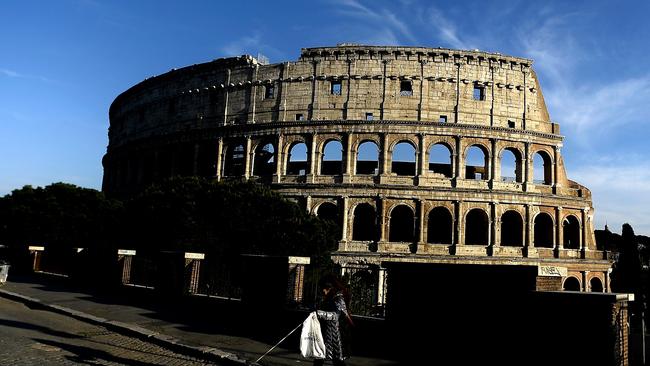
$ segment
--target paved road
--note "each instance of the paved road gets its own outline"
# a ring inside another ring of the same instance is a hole
[[[205,361],[178,354],[150,343],[115,333],[102,327],[93,325],[51,312],[27,308],[24,304],[0,298],[0,365],[126,365],[133,366],[156,365],[205,365],[210,364]]]

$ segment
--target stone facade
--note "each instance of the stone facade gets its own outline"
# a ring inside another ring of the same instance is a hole
[[[408,47],[340,46],[302,49],[299,60],[263,66],[252,56],[225,58],[170,71],[137,84],[116,98],[110,109],[109,147],[104,159],[104,191],[116,195],[128,195],[157,180],[174,175],[196,175],[226,179],[240,179],[262,181],[315,214],[336,221],[342,227],[339,248],[332,258],[345,267],[372,266],[379,269],[379,304],[382,300],[384,275],[381,269],[386,262],[530,266],[539,267],[539,290],[560,286],[575,290],[609,292],[609,261],[606,253],[596,248],[593,230],[593,210],[590,190],[567,178],[561,154],[563,135],[550,119],[531,60],[484,52]]]

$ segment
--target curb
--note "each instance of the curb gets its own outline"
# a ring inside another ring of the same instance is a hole
[[[241,366],[244,365],[259,366],[259,364],[241,358],[236,355],[213,347],[188,345],[179,339],[132,324],[106,319],[82,312],[61,306],[46,303],[41,300],[2,289],[0,289],[0,296],[13,301],[21,302],[35,308],[40,308],[77,319],[92,324],[102,326],[113,331],[129,336],[133,336],[138,338],[175,351],[217,362],[221,364]]]

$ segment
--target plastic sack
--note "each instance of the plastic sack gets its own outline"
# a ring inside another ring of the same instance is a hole
[[[317,314],[314,310],[305,320],[302,325],[302,330],[300,340],[300,350],[303,357],[309,358],[324,359],[326,355],[325,345],[321,330],[320,324],[318,320]]]

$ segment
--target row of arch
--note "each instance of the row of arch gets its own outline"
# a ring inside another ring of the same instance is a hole
[[[463,154],[464,178],[481,180],[494,179],[509,182],[522,182],[526,181],[524,166],[524,152],[515,147],[505,147],[498,153],[499,171],[494,173],[494,178],[490,172],[490,150],[480,142],[468,145]],[[418,176],[418,152],[414,143],[409,140],[400,140],[389,148],[390,172],[399,176]],[[378,142],[371,140],[362,140],[350,151],[354,155],[350,162],[354,165],[352,174],[365,175],[379,175],[381,167],[382,156]],[[334,139],[325,140],[318,151],[320,156],[316,174],[325,175],[339,175],[347,173],[346,164],[346,152],[341,141]],[[455,171],[461,169],[454,164],[455,149],[446,142],[436,142],[429,146],[427,164],[422,164],[427,172],[435,173],[448,178],[455,176]],[[299,140],[287,145],[281,171],[281,175],[305,175],[311,173],[310,149],[306,142]],[[272,142],[265,142],[257,145],[254,149],[251,172],[253,176],[268,176],[277,172],[278,155],[276,145]],[[246,172],[246,141],[230,143],[225,149],[221,176],[243,176]],[[552,184],[552,170],[553,160],[547,150],[537,150],[532,155],[532,179],[534,183],[548,185]]]
[[[568,276],[563,282],[562,288],[566,291],[581,291],[582,287],[579,279],[573,276]],[[584,290],[588,290],[591,292],[603,292],[604,286],[603,288],[603,283],[600,278],[596,277],[592,277],[588,282],[589,288]]]
[[[416,214],[410,206],[403,204],[399,204],[391,209],[387,216],[387,241],[392,242],[405,242],[412,243],[418,241],[417,235]],[[425,242],[433,244],[454,244],[457,239],[454,238],[454,217],[448,208],[439,205],[428,212]],[[360,203],[353,208],[350,239],[356,241],[378,241],[380,234],[380,225],[375,207],[367,203]],[[464,240],[464,245],[489,245],[490,220],[487,213],[482,208],[472,208],[463,216]],[[500,217],[500,246],[523,247],[525,243],[525,232],[524,221],[520,213],[514,210],[507,210]],[[532,231],[532,246],[540,248],[555,248],[554,235],[555,231],[553,218],[547,212],[540,212],[534,216]],[[581,221],[572,214],[565,216],[562,222],[562,244],[564,249],[581,249]],[[339,225],[343,225],[338,206],[330,202],[323,202],[316,209],[317,216],[334,222]]]

